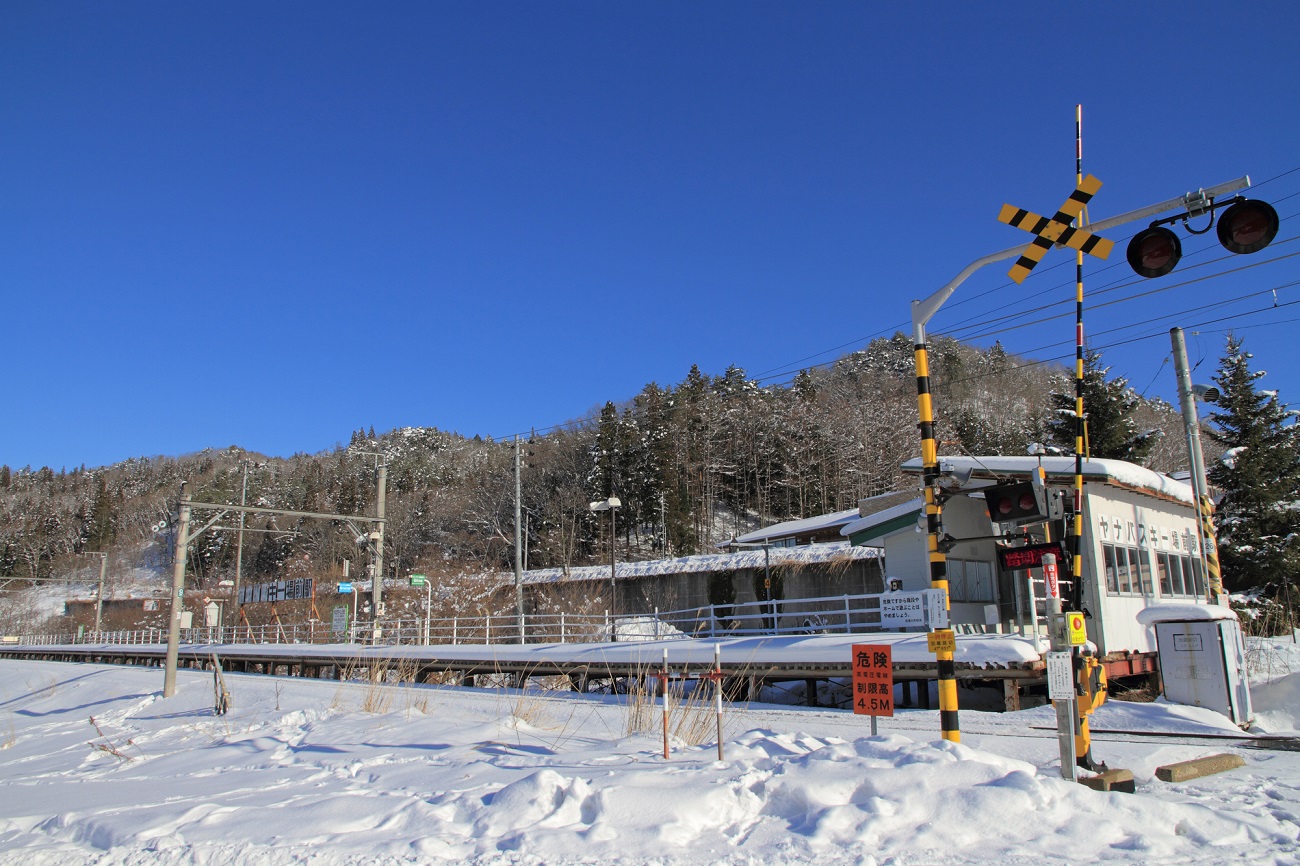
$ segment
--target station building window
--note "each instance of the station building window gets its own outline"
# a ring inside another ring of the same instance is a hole
[[[1150,596],[1154,594],[1153,577],[1149,563],[1144,551],[1139,548],[1108,544],[1102,544],[1106,586],[1108,593],[1122,595],[1141,595]]]
[[[947,558],[947,569],[950,600],[954,602],[967,602],[990,603],[995,602],[993,568],[991,563],[978,560],[967,560]]]
[[[1189,555],[1166,552],[1154,552],[1155,570],[1153,575],[1148,552],[1138,548],[1107,544],[1102,544],[1106,591],[1113,595],[1141,595],[1149,597],[1154,595],[1154,583],[1158,582],[1160,595],[1166,597],[1195,597],[1203,595],[1205,584],[1201,561]]]
[[[1165,596],[1177,596],[1198,597],[1205,594],[1205,584],[1200,560],[1187,555],[1160,552],[1157,556],[1157,569],[1159,577],[1161,594]]]

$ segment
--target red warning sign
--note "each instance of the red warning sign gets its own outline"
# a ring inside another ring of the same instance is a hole
[[[852,646],[852,662],[853,708],[855,713],[876,716],[892,717],[894,713],[893,694],[892,647],[888,645],[856,645]]]

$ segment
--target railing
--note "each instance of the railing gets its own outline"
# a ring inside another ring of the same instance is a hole
[[[320,620],[303,623],[182,628],[180,642],[188,644],[321,644],[325,643],[436,644],[588,643],[615,640],[658,640],[769,635],[855,633],[880,631],[880,593],[749,602],[629,615],[555,613],[525,614],[521,641],[519,617],[515,613],[443,618],[412,618],[350,624],[345,632],[334,631],[329,622]],[[46,645],[87,644],[122,645],[164,644],[168,636],[167,629],[141,629],[124,631],[89,631],[82,634],[34,634],[0,638],[0,644]]]

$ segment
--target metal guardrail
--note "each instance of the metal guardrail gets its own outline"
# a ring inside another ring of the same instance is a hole
[[[761,601],[638,614],[525,614],[521,641],[519,616],[515,613],[443,618],[409,618],[351,623],[345,632],[335,632],[328,621],[251,626],[199,627],[180,630],[182,644],[454,644],[585,643],[618,640],[654,640],[802,634],[838,634],[880,631],[880,593]],[[83,634],[28,634],[4,637],[3,642],[27,645],[57,645],[76,644],[127,645],[160,644],[167,642],[167,629],[87,632]]]

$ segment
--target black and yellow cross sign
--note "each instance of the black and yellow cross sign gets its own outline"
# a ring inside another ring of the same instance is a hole
[[[1107,259],[1113,248],[1113,242],[1084,230],[1071,227],[1068,223],[1077,219],[1094,194],[1101,188],[1103,182],[1088,174],[1051,219],[1005,204],[999,215],[1000,221],[1033,233],[1036,237],[1025,249],[1008,274],[1018,285],[1027,277],[1032,269],[1054,244],[1061,244],[1102,259]]]

